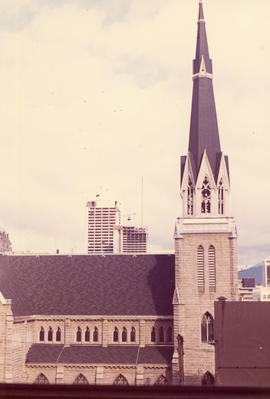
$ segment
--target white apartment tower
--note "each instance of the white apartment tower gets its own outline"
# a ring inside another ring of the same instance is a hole
[[[102,200],[97,200],[95,201],[90,201],[87,203],[88,223],[88,235],[87,239],[88,245],[88,254],[95,253],[114,253],[115,230],[115,226],[120,225],[120,211],[117,201],[111,202],[106,202]]]

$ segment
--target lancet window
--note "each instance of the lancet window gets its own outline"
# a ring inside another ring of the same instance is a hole
[[[172,327],[168,327],[167,329],[166,336],[166,341],[169,343],[173,342],[172,341]]]
[[[220,214],[220,215],[224,214],[224,189],[222,179],[221,179],[218,186],[218,214]]]
[[[122,336],[122,342],[127,342],[127,331],[126,327],[123,327]]]
[[[89,384],[88,380],[87,379],[84,375],[80,373],[76,378],[73,383],[74,384]]]
[[[155,385],[164,385],[168,384],[168,380],[167,379],[164,375],[160,375],[162,376],[159,376],[155,383]]]
[[[209,276],[209,291],[214,292],[216,291],[216,261],[215,248],[212,244],[209,248],[208,253],[208,258]]]
[[[35,380],[34,383],[39,384],[49,384],[49,382],[46,376],[42,373],[40,373]]]
[[[93,340],[94,342],[98,342],[98,329],[96,326],[94,329],[93,336]]]
[[[153,327],[151,333],[151,342],[155,342],[156,340],[156,332],[155,327]]]
[[[61,330],[59,326],[56,332],[56,341],[59,342],[61,341]]]
[[[201,338],[202,342],[206,342],[211,343],[214,341],[214,321],[212,315],[208,312],[206,312],[203,317],[202,319],[201,328]]]
[[[159,342],[164,342],[164,329],[165,328],[161,327],[159,329]]]
[[[49,327],[48,334],[48,340],[50,343],[53,339],[53,332],[52,327]]]
[[[86,327],[85,334],[85,342],[89,342],[90,340],[90,331],[89,327]]]
[[[78,327],[76,335],[76,340],[77,342],[81,342],[82,340],[82,332],[80,327]]]
[[[193,215],[194,201],[194,190],[192,182],[190,178],[189,179],[187,190],[187,214],[189,215]]]
[[[203,246],[200,245],[197,250],[197,272],[198,286],[198,290],[201,292],[203,292],[205,288],[205,277],[204,258],[204,250]]]
[[[205,386],[211,386],[215,385],[215,380],[213,375],[208,371],[204,374],[204,375],[202,379],[201,384]]]
[[[119,338],[118,328],[116,326],[113,333],[113,340],[114,342],[118,342]]]
[[[126,378],[121,374],[119,374],[119,375],[115,380],[113,384],[116,385],[128,385],[128,382]]]
[[[134,327],[132,327],[130,334],[130,340],[131,342],[135,342],[136,340],[136,331]]]
[[[205,214],[206,213],[210,213],[211,211],[211,189],[209,181],[207,177],[205,177],[203,181],[202,187],[201,190],[201,213]]]
[[[39,341],[43,342],[45,338],[45,334],[44,329],[45,328],[41,327],[39,335]]]

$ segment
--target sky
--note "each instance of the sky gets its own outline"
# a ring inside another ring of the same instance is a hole
[[[123,223],[132,213],[132,223],[146,226],[149,233],[149,250],[154,251],[174,250],[173,234],[175,220],[182,213],[179,189],[179,157],[187,153],[192,89],[192,60],[195,54],[198,6],[197,0],[0,0],[0,202],[0,227],[9,233],[14,251],[27,251],[53,253],[59,248],[61,252],[86,253],[86,202],[95,198],[98,193],[105,199],[121,201]],[[214,87],[222,150],[229,155],[232,190],[230,212],[236,219],[239,237],[239,264],[253,265],[270,255],[270,215],[269,211],[270,183],[269,173],[270,169],[270,50],[270,4],[268,0],[228,0],[224,1],[204,0],[204,7],[210,55],[213,60],[214,76]]]

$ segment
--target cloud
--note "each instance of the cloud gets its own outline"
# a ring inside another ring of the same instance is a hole
[[[179,156],[187,152],[192,84],[191,75],[191,63],[195,50],[197,7],[189,1],[167,0],[141,0],[79,1],[0,0],[0,37],[1,43],[0,66],[0,118],[1,136],[0,159],[1,174],[0,221],[10,233],[15,250],[29,249],[48,252],[56,249],[85,251],[85,205],[101,188],[111,200],[121,200],[124,214],[130,209],[135,213],[134,222],[139,224],[141,219],[141,177],[144,176],[144,223],[148,225],[151,248],[173,248],[174,219],[182,213],[179,195]],[[222,147],[230,159],[232,183],[232,213],[237,217],[240,247],[240,259],[255,260],[256,252],[241,249],[254,244],[258,245],[257,256],[261,259],[260,245],[266,246],[269,241],[267,209],[270,192],[268,181],[269,159],[269,75],[269,32],[267,15],[268,3],[262,2],[260,8],[252,1],[245,1],[245,8],[240,0],[220,4],[204,2],[210,51],[213,59],[215,78],[214,83]]]

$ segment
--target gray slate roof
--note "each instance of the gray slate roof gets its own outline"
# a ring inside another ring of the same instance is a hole
[[[42,256],[14,256],[0,255],[0,290],[6,299],[12,299],[12,309],[15,316],[24,315],[165,315],[172,316],[172,301],[174,286],[174,255],[108,255],[104,256],[98,255],[82,255],[66,256],[62,255]]]
[[[221,151],[216,110],[214,95],[213,84],[212,80],[205,77],[199,77],[193,81],[193,87],[192,104],[188,152],[189,150],[192,165],[193,173],[196,181],[200,167],[203,154],[205,149],[209,160],[214,177],[217,179],[220,165]],[[205,24],[202,3],[199,6],[199,18],[197,34],[196,55],[193,64],[193,74],[197,74],[200,70],[201,61],[203,56],[205,62],[206,72],[212,74],[212,61],[209,55],[208,44]],[[225,160],[229,174],[228,163],[228,159]],[[181,164],[184,164],[182,159]]]
[[[172,358],[173,350],[173,346],[148,346],[144,348],[140,348],[139,346],[117,345],[112,345],[107,347],[86,345],[72,345],[68,347],[64,347],[64,345],[48,344],[33,344],[29,350],[26,359],[26,363],[41,363],[46,364],[51,363],[88,364],[166,364],[170,364]]]

